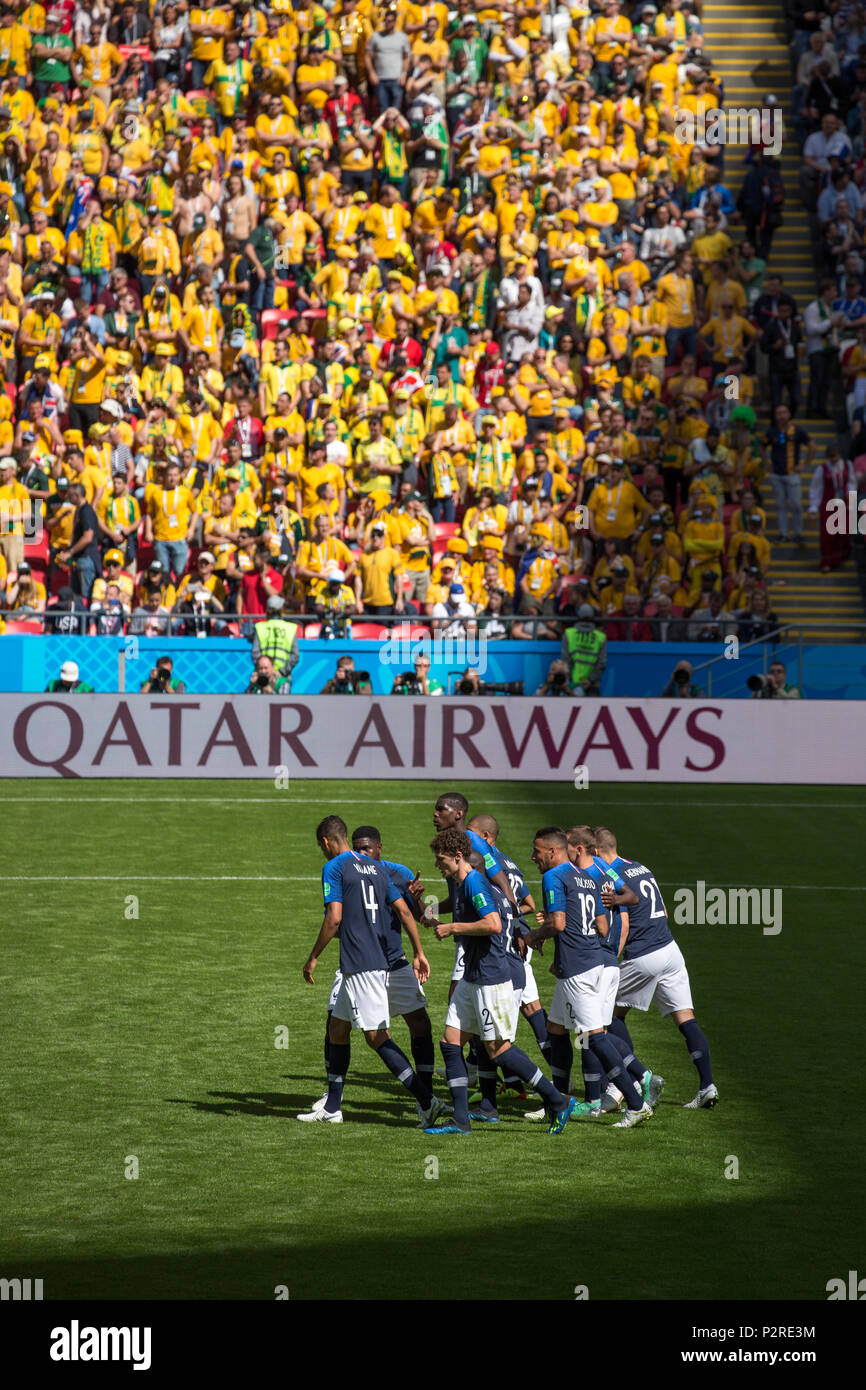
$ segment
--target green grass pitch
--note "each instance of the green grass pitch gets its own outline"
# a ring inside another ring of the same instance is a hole
[[[709,1039],[722,1104],[712,1113],[679,1108],[696,1091],[696,1075],[676,1028],[655,1013],[629,1016],[638,1053],[669,1082],[653,1119],[633,1132],[572,1123],[559,1139],[522,1118],[531,1105],[508,1105],[499,1127],[479,1127],[471,1139],[433,1139],[416,1130],[413,1103],[355,1034],[341,1127],[301,1126],[293,1117],[321,1093],[323,1018],[337,950],[329,946],[311,989],[300,973],[321,922],[320,866],[312,828],[328,811],[381,827],[386,853],[417,868],[433,892],[441,889],[431,865],[432,803],[446,785],[424,782],[294,783],[285,791],[264,782],[9,782],[2,786],[7,848],[0,900],[2,997],[0,1095],[4,1141],[0,1276],[43,1278],[45,1298],[273,1299],[279,1285],[294,1299],[572,1298],[582,1284],[591,1298],[823,1299],[826,1280],[862,1266],[862,1209],[855,1181],[862,1164],[862,1098],[853,1093],[862,1051],[858,977],[864,877],[862,789],[613,785],[585,791],[537,783],[459,783],[475,811],[489,808],[501,822],[500,842],[532,876],[532,832],[545,823],[610,824],[625,854],[648,862],[667,891],[697,883],[783,888],[783,930],[773,938],[756,926],[674,928],[689,967],[698,1017]],[[433,971],[428,991],[435,1038],[441,1036],[454,946],[424,936]],[[552,992],[548,949],[535,968],[545,1005]],[[517,1042],[537,1059],[533,1035],[521,1021]],[[395,1019],[393,1033],[408,1054],[406,1025]],[[274,1046],[280,1027],[288,1028],[288,1048]]]

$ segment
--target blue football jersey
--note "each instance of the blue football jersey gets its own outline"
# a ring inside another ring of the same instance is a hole
[[[608,935],[600,940],[602,948],[617,958],[619,954],[622,924],[619,908],[608,909],[603,907],[608,923]],[[584,871],[598,883],[600,890],[604,885],[608,881],[615,891],[620,891],[625,885],[616,870],[600,857],[596,856],[593,865]]]
[[[629,927],[624,954],[624,960],[633,960],[669,944],[673,939],[668,924],[661,891],[651,871],[640,863],[625,860],[620,856],[613,862],[613,866],[629,888],[638,895],[638,904],[628,907]]]
[[[493,854],[491,848],[483,838],[475,832],[467,829],[465,832],[469,838],[472,850],[481,855],[484,861],[484,872],[488,879],[499,871],[500,866]],[[454,880],[448,879],[448,892],[451,914],[455,918],[456,892],[457,886]],[[465,920],[457,916],[456,920]]]
[[[498,869],[505,873],[516,901],[519,905],[529,894],[522,872],[517,864],[497,846],[487,846],[495,861]]]
[[[340,945],[340,970],[345,974],[388,969],[388,964],[383,941],[391,915],[391,904],[399,899],[401,892],[392,885],[387,872],[381,863],[348,849],[326,862],[322,871],[323,895],[325,906],[334,902],[342,904],[342,918],[338,933]]]
[[[457,934],[454,940],[464,948],[464,977],[469,983],[486,985],[510,981],[511,975],[506,958],[506,941],[507,923],[502,922],[503,929],[499,934],[481,936]],[[499,907],[492,890],[494,886],[477,870],[471,870],[460,884],[453,881],[455,890],[454,920],[460,922],[479,921],[490,912],[499,912]]]
[[[390,970],[408,964],[405,954],[402,923],[396,912],[392,908],[383,937],[383,945]],[[416,900],[408,891],[408,887],[417,877],[407,866],[397,862],[383,859],[380,861],[385,867],[391,882],[405,900],[416,920],[420,920],[420,912]]]
[[[596,928],[596,917],[603,915],[599,887],[593,879],[568,862],[554,866],[545,872],[542,879],[542,893],[545,913],[563,912],[565,916],[565,929],[555,934],[554,975],[562,979],[583,973],[607,962]]]
[[[519,919],[516,915],[513,905],[497,885],[488,883],[488,888],[496,903],[500,915],[505,943],[506,962],[509,970],[513,987],[521,991],[525,988],[526,975],[524,962],[516,947],[515,940],[519,930]]]

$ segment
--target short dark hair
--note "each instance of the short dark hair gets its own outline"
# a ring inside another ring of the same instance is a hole
[[[465,818],[469,808],[468,800],[461,794],[457,792],[452,792],[443,794],[437,798],[436,806],[445,805],[454,810],[461,810]]]
[[[357,827],[352,833],[351,839],[353,844],[358,840],[367,839],[380,844],[382,843],[380,831],[375,827],[371,825]]]
[[[322,819],[316,827],[315,834],[317,842],[321,843],[324,838],[347,840],[347,825],[336,813]]]
[[[540,829],[535,833],[534,840],[540,840],[561,850],[567,850],[567,838],[565,833],[560,827],[548,826]]]

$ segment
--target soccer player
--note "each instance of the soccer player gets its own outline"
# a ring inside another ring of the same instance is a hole
[[[500,828],[496,818],[486,813],[479,813],[471,818],[467,827],[485,840],[493,857],[508,879],[520,915],[527,913],[535,914],[535,903],[527,887],[522,873],[515,861],[503,853],[496,844]],[[548,1064],[550,1060],[550,1047],[547,1032],[547,1016],[541,1005],[537,986],[531,964],[531,948],[525,947],[524,963],[526,980],[520,1006],[520,1010],[535,1035],[538,1046]]]
[[[513,906],[497,886],[488,882],[490,891],[500,916],[505,948],[505,958],[510,974],[516,1004],[519,1008],[526,986],[526,967],[517,945],[518,938],[528,934],[529,929],[516,914]],[[478,1080],[481,1094],[469,1098],[470,1110],[470,1119],[485,1122],[498,1122],[496,1087],[496,1067],[490,1059],[482,1056],[478,1064]],[[483,861],[481,855],[474,851],[469,854],[470,866],[483,874]],[[523,1094],[523,1084],[519,1077],[514,1076],[513,1081]],[[542,1107],[537,1118],[544,1118],[546,1112]],[[473,1039],[476,1043],[480,1044],[480,1039]],[[506,1084],[512,1079],[506,1078]]]
[[[641,1089],[625,1070],[618,1051],[604,1031],[605,1002],[608,997],[609,983],[605,976],[605,961],[599,938],[607,933],[608,925],[597,883],[569,860],[566,834],[558,827],[545,827],[535,834],[532,859],[542,873],[542,898],[545,916],[543,925],[531,933],[527,943],[534,946],[554,936],[554,972],[557,981],[548,1017],[554,1083],[567,1093],[574,1051],[568,1032],[584,1035],[588,1049],[595,1054],[605,1073],[622,1091],[629,1109],[615,1127],[632,1127],[652,1116],[652,1109],[643,1099]]]
[[[444,1107],[432,1094],[429,1083],[415,1075],[407,1058],[392,1040],[389,1032],[388,965],[383,939],[393,906],[409,936],[418,940],[414,921],[401,891],[392,884],[383,865],[349,848],[346,823],[335,814],[322,819],[316,830],[316,839],[326,860],[322,875],[325,915],[317,940],[303,970],[305,980],[312,985],[319,956],[334,936],[339,936],[341,982],[334,1003],[329,1027],[328,1090],[324,1105],[297,1117],[306,1122],[342,1123],[341,1099],[349,1060],[349,1040],[352,1027],[363,1030],[367,1043],[417,1101],[423,1124],[430,1124]],[[429,966],[419,949],[412,966],[421,983],[429,976]]]
[[[506,960],[502,921],[487,879],[470,865],[471,842],[466,832],[453,827],[439,832],[431,844],[437,867],[453,887],[453,921],[449,924],[437,922],[433,930],[440,941],[451,935],[459,938],[464,950],[464,973],[451,996],[441,1047],[454,1106],[453,1123],[424,1131],[433,1134],[471,1134],[468,1102],[468,1078],[462,1048],[474,1033],[480,1036],[487,1058],[521,1078],[540,1093],[550,1116],[549,1134],[561,1134],[574,1103],[548,1080],[513,1042],[518,1014],[510,971]]]
[[[720,1098],[713,1080],[708,1043],[694,1016],[688,973],[683,956],[669,929],[664,901],[656,879],[647,866],[619,857],[615,835],[606,826],[596,829],[596,846],[601,860],[613,868],[634,892],[637,900],[629,909],[629,926],[614,1013],[616,1019],[623,1020],[631,1007],[647,1012],[654,998],[663,1017],[671,1016],[682,1034],[699,1077],[698,1093],[684,1108],[714,1108]],[[630,1033],[623,1022],[624,1037],[632,1051]]]

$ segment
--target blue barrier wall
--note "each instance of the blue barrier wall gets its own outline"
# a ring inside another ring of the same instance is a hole
[[[159,654],[172,654],[176,676],[184,681],[189,693],[239,693],[247,687],[252,671],[250,644],[242,639],[212,638],[134,639],[102,637],[47,636],[14,634],[0,636],[0,691],[40,691],[57,676],[63,660],[76,660],[82,679],[100,692],[118,691],[118,654],[127,649],[125,690],[137,691]],[[661,694],[678,660],[685,658],[698,665],[723,651],[717,643],[646,644],[611,643],[602,691],[605,696],[653,697]],[[465,652],[455,646],[450,659],[438,660],[433,648],[432,674],[448,689],[450,674],[475,664],[487,682],[523,680],[528,696],[545,680],[550,662],[560,653],[554,642],[494,642],[480,654],[468,643]],[[293,694],[318,693],[334,672],[338,655],[350,650],[357,670],[368,670],[375,694],[390,692],[396,672],[411,668],[412,645],[384,660],[381,645],[374,641],[329,642],[316,639],[302,642],[300,660],[293,674]],[[839,699],[866,699],[866,645],[804,645],[802,692],[808,698]],[[719,661],[713,668],[712,697],[746,698],[748,675],[763,670],[763,652],[755,647],[736,660]],[[799,684],[797,648],[787,644],[776,649],[788,667],[788,681]],[[707,673],[699,673],[695,680],[707,692]]]

